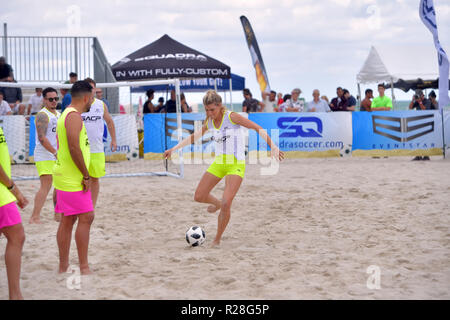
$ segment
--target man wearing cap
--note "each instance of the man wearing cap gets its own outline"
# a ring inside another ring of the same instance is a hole
[[[417,89],[414,94],[412,100],[409,105],[409,109],[412,110],[412,109],[417,110],[430,110],[432,106],[431,105],[431,101],[426,98],[425,97],[422,90],[421,89]]]

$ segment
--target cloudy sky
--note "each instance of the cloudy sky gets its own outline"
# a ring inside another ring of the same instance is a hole
[[[431,34],[422,23],[418,15],[419,0],[206,0],[162,0],[140,1],[136,0],[56,1],[43,0],[39,1],[15,0],[1,3],[0,22],[7,22],[9,35],[97,36],[110,63],[113,64],[130,53],[154,41],[165,34],[229,65],[232,72],[245,77],[247,85],[258,99],[259,89],[239,18],[243,14],[249,19],[255,32],[267,71],[271,88],[288,94],[295,87],[301,88],[303,97],[310,101],[312,91],[316,88],[329,97],[334,96],[337,85],[347,88],[356,96],[356,76],[369,52],[370,46],[385,45],[399,46],[418,45],[426,47],[434,46]],[[441,44],[450,56],[450,0],[434,0]],[[409,98],[413,93],[404,94],[396,90],[397,98]],[[232,96],[235,102],[243,100],[240,92]]]

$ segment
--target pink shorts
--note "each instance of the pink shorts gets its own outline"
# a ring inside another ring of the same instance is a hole
[[[56,189],[56,200],[55,213],[62,213],[66,216],[81,214],[90,212],[94,211],[90,190],[86,192],[82,191],[72,192],[61,191]]]
[[[11,203],[5,205],[1,207],[0,208],[0,229],[18,224],[22,223],[20,213],[15,202],[11,202]]]

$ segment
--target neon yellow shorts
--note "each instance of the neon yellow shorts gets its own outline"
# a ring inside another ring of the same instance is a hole
[[[88,170],[91,177],[98,178],[105,176],[105,154],[103,153],[91,153],[90,158],[90,162]]]
[[[56,162],[57,161],[51,160],[47,161],[39,161],[35,163],[38,173],[39,176],[46,175],[52,175],[53,173],[53,168]]]
[[[244,179],[245,169],[245,160],[237,160],[234,155],[223,155],[215,158],[214,162],[210,166],[206,171],[210,173],[219,178],[222,178],[227,175],[237,175]]]

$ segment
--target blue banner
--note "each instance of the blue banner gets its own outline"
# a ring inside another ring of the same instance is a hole
[[[442,117],[438,111],[405,111],[399,112],[382,111],[378,112],[353,112],[353,151],[360,150],[367,150],[385,155],[392,153],[399,155],[437,155],[442,154],[443,141],[442,132]],[[369,155],[362,152],[361,155]]]
[[[161,158],[162,154],[164,151],[173,147],[178,143],[178,135],[176,131],[177,127],[177,120],[176,113],[160,113],[156,114],[144,114],[144,150],[145,158],[150,159],[154,159]],[[185,138],[194,132],[194,130],[201,130],[205,118],[205,114],[199,113],[187,113],[182,115],[182,137]],[[212,152],[213,145],[210,139],[210,134],[207,133],[195,143],[183,148],[183,153],[197,152],[201,153],[206,152]]]
[[[286,113],[249,113],[249,119],[258,124],[267,131],[270,137],[274,140],[274,134],[276,142],[281,150],[285,152],[291,153],[291,157],[329,156],[350,155],[351,153],[352,134],[351,125],[351,112],[325,113]],[[249,151],[260,151],[271,150],[267,146],[265,142],[254,130],[249,132]]]
[[[34,116],[30,116],[29,124],[30,122],[29,130],[30,128],[29,135],[29,157],[34,156],[35,142],[36,133],[35,120],[35,116],[33,115]]]

